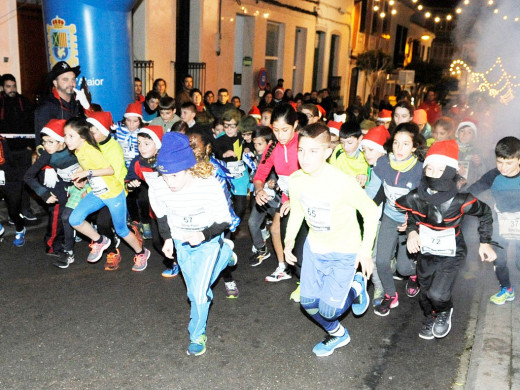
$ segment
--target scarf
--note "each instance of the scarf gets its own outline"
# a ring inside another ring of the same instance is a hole
[[[426,176],[424,172],[418,190],[418,194],[423,200],[436,206],[439,206],[443,203],[454,197],[458,192],[456,181],[456,172],[455,168],[447,166],[440,178],[433,178]]]
[[[418,159],[414,154],[410,155],[410,157],[405,160],[401,161],[397,161],[394,157],[394,153],[389,153],[389,159],[391,168],[397,171],[402,172],[406,172],[411,170],[416,164],[418,160]]]

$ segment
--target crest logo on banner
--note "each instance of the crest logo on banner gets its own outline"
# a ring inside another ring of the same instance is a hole
[[[79,64],[77,43],[76,26],[75,24],[65,25],[65,20],[57,16],[51,21],[52,25],[47,24],[47,38],[49,54],[49,58],[51,69],[58,61],[65,61],[72,67],[78,66]]]

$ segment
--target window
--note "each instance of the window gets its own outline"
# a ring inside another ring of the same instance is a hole
[[[283,45],[284,25],[279,23],[267,22],[266,46],[265,55],[265,68],[267,69],[269,82],[273,87],[277,84],[277,79],[283,78]]]

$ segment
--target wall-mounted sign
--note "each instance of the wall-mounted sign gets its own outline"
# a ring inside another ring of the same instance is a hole
[[[260,90],[264,90],[266,87],[268,79],[267,76],[267,69],[265,68],[260,68],[258,74],[257,83]]]
[[[244,66],[248,67],[252,65],[252,57],[248,56],[244,56],[246,57],[243,57],[243,66]]]

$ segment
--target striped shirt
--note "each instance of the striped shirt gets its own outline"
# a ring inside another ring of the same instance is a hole
[[[167,185],[160,185],[154,186],[154,190],[149,192],[150,205],[158,219],[166,215],[172,238],[184,241],[184,236],[190,232],[200,232],[216,223],[231,223],[231,217],[225,195],[221,185],[215,177],[212,176],[206,179],[194,177],[191,182],[178,191],[172,191]]]
[[[115,131],[114,138],[118,141],[122,148],[125,161],[126,168],[129,168],[130,164],[135,157],[139,155],[138,146],[138,137],[137,139],[138,130],[132,132],[125,126],[120,122],[115,123]]]

